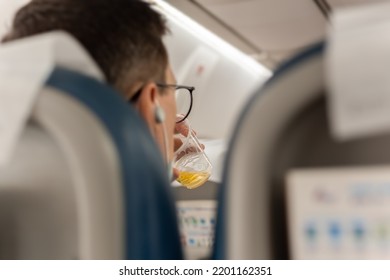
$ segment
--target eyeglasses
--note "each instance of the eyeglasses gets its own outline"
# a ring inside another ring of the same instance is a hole
[[[167,88],[165,87],[174,88],[175,90],[176,100],[177,116],[178,118],[176,122],[177,123],[183,122],[189,115],[191,111],[193,103],[193,91],[196,89],[193,87],[181,85],[167,84],[156,83],[157,87]]]
[[[179,123],[184,121],[189,115],[191,111],[193,103],[193,91],[196,89],[193,87],[181,85],[168,84],[156,83],[157,86],[163,88],[174,88],[176,97],[177,116],[181,116],[177,119],[176,123]],[[138,102],[137,101],[141,94],[142,90],[142,88],[141,87],[134,95],[130,100],[129,102],[132,103]]]

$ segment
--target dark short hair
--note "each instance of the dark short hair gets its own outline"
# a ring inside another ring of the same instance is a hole
[[[168,32],[165,20],[147,2],[140,0],[33,0],[18,11],[14,19],[10,32],[3,38],[3,42],[11,41],[29,36],[51,31],[60,30],[66,31],[78,39],[98,64],[105,75],[108,82],[124,94],[131,88],[138,82],[145,83],[149,81],[165,81],[165,70],[168,63],[167,52],[161,39]]]

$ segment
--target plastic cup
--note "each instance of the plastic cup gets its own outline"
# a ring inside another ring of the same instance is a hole
[[[189,122],[186,120],[179,124],[180,132],[175,134],[175,143],[179,143],[179,147],[174,154],[173,167],[177,169],[179,173],[177,180],[178,182],[189,189],[193,189],[203,185],[207,181],[211,174],[212,168],[210,161],[204,152],[195,134],[191,129]]]

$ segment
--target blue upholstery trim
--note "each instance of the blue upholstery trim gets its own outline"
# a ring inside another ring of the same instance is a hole
[[[234,129],[233,135],[228,147],[223,173],[222,181],[218,197],[217,221],[215,233],[215,244],[213,249],[212,258],[215,259],[227,259],[226,241],[225,234],[227,226],[227,222],[224,214],[226,210],[227,189],[228,185],[227,179],[232,155],[237,141],[238,135],[240,135],[242,124],[243,124],[255,105],[267,91],[268,87],[276,83],[286,75],[297,67],[302,63],[316,56],[322,55],[325,47],[325,43],[320,43],[305,51],[288,61],[275,71],[273,76],[264,84],[266,85],[260,87],[250,99],[242,110]]]
[[[126,223],[126,259],[182,259],[182,254],[177,224],[175,206],[162,157],[146,125],[133,108],[112,88],[89,77],[63,68],[56,68],[47,81],[47,85],[65,92],[83,104],[99,118],[109,132],[117,148],[121,162],[124,187],[124,200]]]

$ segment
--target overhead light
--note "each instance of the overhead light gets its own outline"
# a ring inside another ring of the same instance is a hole
[[[255,75],[259,74],[269,76],[273,73],[261,64],[219,37],[215,34],[166,2],[162,0],[147,1],[154,4],[156,9],[171,21],[183,28],[184,28],[191,34],[198,38],[212,49],[217,49],[219,54],[223,54],[227,57],[233,60],[239,61],[242,66],[250,72]]]

